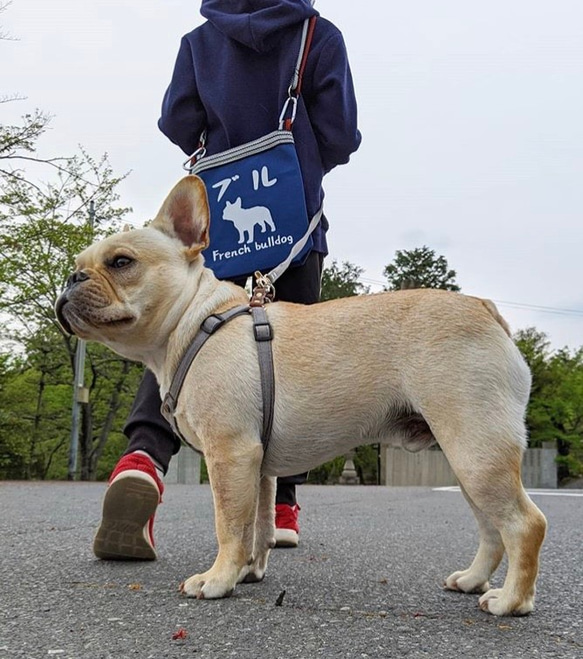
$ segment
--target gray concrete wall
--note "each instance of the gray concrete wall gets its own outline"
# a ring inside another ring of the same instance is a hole
[[[522,468],[522,473],[523,481],[526,487],[537,488],[548,488],[553,489],[558,487],[557,467],[556,462],[557,453],[556,449],[552,443],[548,444],[550,445],[539,448],[528,449],[525,453]]]
[[[381,484],[393,486],[421,486],[436,487],[457,485],[457,481],[443,452],[439,450],[426,450],[416,453],[411,453],[399,448],[381,445]],[[528,488],[558,488],[557,473],[555,460],[557,453],[554,447],[548,447],[528,449],[524,456],[522,471],[523,484]],[[200,455],[184,445],[171,462],[168,473],[163,481],[172,484],[200,484]]]
[[[395,448],[385,445],[381,445],[381,484],[392,486],[420,486],[439,487],[457,485],[457,480],[443,452],[439,450],[426,450],[416,453],[411,453],[399,448]],[[546,447],[529,449],[525,453],[522,470],[522,478],[526,488],[557,488],[556,449]]]
[[[164,483],[175,484],[200,484],[200,455],[193,450],[183,445],[178,454],[174,456],[170,464],[168,472],[164,479]]]

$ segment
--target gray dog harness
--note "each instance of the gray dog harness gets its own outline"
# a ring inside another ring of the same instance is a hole
[[[169,423],[175,433],[184,443],[188,443],[180,432],[174,415],[179,396],[186,376],[190,367],[201,348],[212,335],[229,321],[238,316],[250,313],[252,317],[254,335],[257,345],[263,404],[263,425],[261,439],[265,456],[271,434],[273,422],[275,393],[275,385],[272,350],[271,342],[273,338],[273,332],[263,305],[253,305],[253,299],[251,305],[242,305],[232,308],[221,314],[212,314],[205,319],[189,347],[184,354],[173,377],[171,384],[162,404],[161,413]]]

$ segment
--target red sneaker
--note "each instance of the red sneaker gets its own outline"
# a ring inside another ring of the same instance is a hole
[[[287,504],[276,504],[275,509],[275,533],[276,547],[297,547],[299,542],[299,535],[298,514],[300,507],[298,504],[291,506]]]
[[[111,474],[103,503],[102,521],[94,540],[93,551],[98,558],[109,560],[156,560],[156,552],[154,548],[153,529],[154,518],[157,507],[161,501],[164,488],[153,463],[147,456],[140,454],[130,454],[122,457]]]

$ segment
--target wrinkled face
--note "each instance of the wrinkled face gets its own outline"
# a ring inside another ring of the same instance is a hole
[[[163,277],[158,286],[153,284],[164,267],[175,272],[180,257],[170,238],[153,229],[145,229],[115,235],[91,246],[77,258],[75,271],[68,280],[67,285],[57,303],[57,315],[62,325],[67,331],[88,339],[101,340],[106,337],[129,331],[146,311],[154,309],[160,300],[160,293],[165,294]]]
[[[64,329],[85,339],[101,342],[123,355],[136,359],[136,354],[163,343],[166,338],[164,333],[172,318],[182,311],[176,308],[186,288],[191,286],[203,264],[199,254],[208,245],[208,208],[202,183],[195,177],[186,177],[172,191],[153,223],[144,229],[119,233],[91,246],[78,256],[76,267],[56,305],[57,318]]]

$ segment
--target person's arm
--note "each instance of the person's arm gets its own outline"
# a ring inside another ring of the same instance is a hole
[[[199,143],[200,134],[206,126],[206,116],[197,90],[191,48],[187,39],[183,36],[176,61],[172,78],[163,100],[161,117],[158,122],[158,127],[170,140],[181,148],[187,155],[191,155],[196,149]]]
[[[337,165],[347,163],[350,155],[360,146],[361,136],[357,126],[357,108],[354,88],[345,45],[341,33],[336,31],[324,44],[314,70],[313,93],[305,100],[310,119],[318,144],[324,170],[327,172]]]

